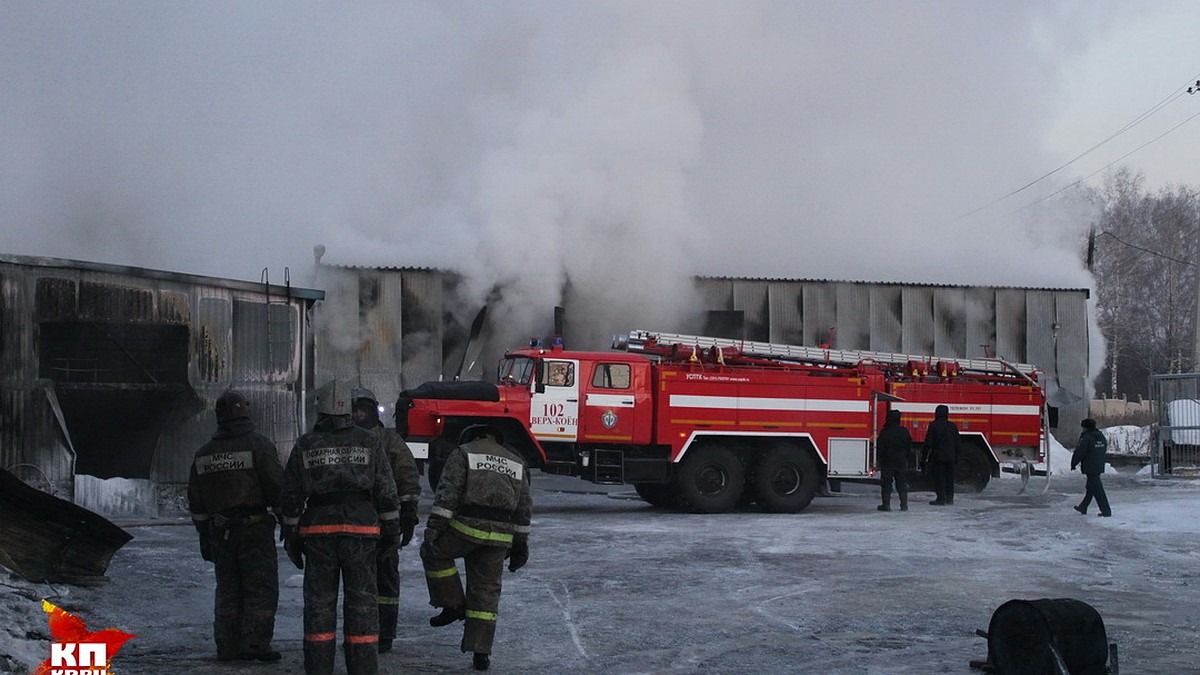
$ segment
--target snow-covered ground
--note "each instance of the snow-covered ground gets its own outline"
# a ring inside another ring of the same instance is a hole
[[[1099,610],[1126,673],[1194,673],[1200,660],[1200,555],[1199,482],[1147,478],[1128,468],[1105,475],[1114,517],[1081,516],[1070,508],[1082,496],[1084,479],[1069,469],[1069,449],[1051,448],[1051,478],[1035,476],[1022,494],[1019,479],[1009,473],[978,494],[960,494],[952,507],[929,506],[929,493],[913,494],[910,512],[879,513],[877,488],[849,485],[843,493],[817,499],[800,515],[769,515],[750,508],[729,514],[691,515],[651,508],[624,486],[595,486],[572,478],[534,475],[535,516],[531,563],[517,574],[507,574],[492,672],[503,673],[921,673],[971,673],[969,661],[986,657],[987,645],[973,631],[987,628],[993,610],[1010,599],[1075,598]],[[199,559],[193,529],[183,520],[128,528],[136,537],[113,558],[106,587],[58,588],[4,581],[0,654],[40,659],[48,654],[45,617],[28,589],[77,614],[94,629],[111,626],[136,634],[113,663],[121,675],[273,669],[269,666],[218,664],[211,645],[212,570]],[[415,545],[402,551],[401,634],[394,651],[380,658],[383,673],[468,672],[471,660],[457,650],[462,624],[434,630]],[[298,573],[281,553],[281,598],[276,634],[284,672],[301,672],[302,598]],[[422,499],[422,518],[431,504],[428,493]]]

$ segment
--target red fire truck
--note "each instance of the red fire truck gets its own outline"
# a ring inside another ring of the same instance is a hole
[[[753,502],[767,512],[799,512],[822,490],[836,481],[879,482],[873,443],[889,409],[897,409],[914,439],[908,475],[916,490],[923,484],[924,436],[938,404],[948,405],[964,445],[956,469],[957,482],[981,491],[1004,464],[1028,477],[1029,467],[1045,458],[1045,396],[1036,367],[993,359],[946,359],[857,350],[839,350],[637,330],[614,339],[613,352],[571,351],[557,342],[509,351],[500,361],[497,382],[430,382],[401,394],[396,422],[418,458],[427,460],[434,485],[445,457],[466,425],[483,422],[495,425],[532,466],[548,473],[571,475],[599,484],[632,484],[640,497],[652,504],[710,513]]]

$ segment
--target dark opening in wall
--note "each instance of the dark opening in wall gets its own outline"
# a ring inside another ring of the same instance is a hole
[[[704,335],[713,337],[742,340],[746,339],[746,326],[743,310],[711,310],[707,312]]]
[[[199,412],[203,405],[188,383],[188,328],[182,325],[81,322],[50,322],[40,324],[38,347],[40,376],[55,382],[55,390],[77,454],[75,472],[100,477],[150,478],[158,439],[163,430]]]
[[[187,383],[188,353],[188,330],[186,325],[82,322],[47,322],[39,325],[39,376],[60,383],[98,383],[177,384]]]

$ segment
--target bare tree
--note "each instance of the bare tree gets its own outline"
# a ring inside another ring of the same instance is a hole
[[[1200,195],[1195,188],[1169,185],[1152,194],[1145,189],[1143,176],[1125,167],[1107,176],[1104,184],[1089,195],[1103,208],[1095,229],[1093,272],[1097,285],[1098,322],[1108,345],[1108,380],[1107,393],[1114,396],[1145,393],[1149,374],[1189,372],[1195,369],[1197,269],[1196,265],[1200,230]]]

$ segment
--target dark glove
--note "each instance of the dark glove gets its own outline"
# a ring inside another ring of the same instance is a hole
[[[416,512],[416,502],[406,502],[401,506],[400,521],[401,538],[399,544],[401,548],[408,545],[411,541],[413,537],[416,525],[420,522]]]
[[[213,548],[212,545],[211,530],[207,522],[198,522],[192,521],[199,536],[199,541],[200,553],[203,560],[209,562],[214,562]]]
[[[284,526],[281,530],[281,538],[284,544],[284,548],[289,558],[298,569],[304,569],[304,546],[303,541],[296,527]]]
[[[506,558],[509,559],[509,567],[510,572],[515,572],[522,567],[528,562],[529,553],[527,540],[515,540],[513,544],[506,554]]]

